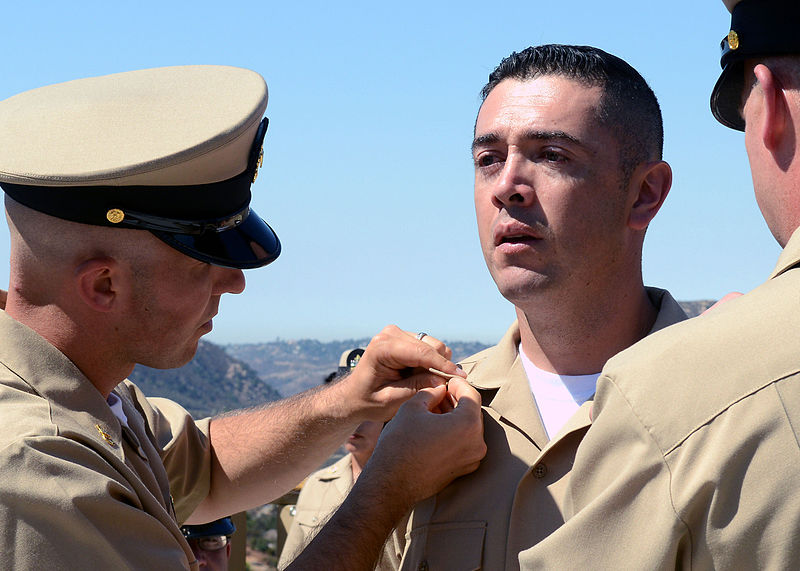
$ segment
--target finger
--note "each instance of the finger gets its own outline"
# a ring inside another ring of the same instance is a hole
[[[443,342],[436,338],[429,335],[426,335],[420,340],[430,346],[438,353],[448,359],[452,356],[452,350]]]
[[[466,377],[465,373],[446,357],[440,353],[430,344],[426,342],[414,340],[406,343],[400,344],[395,347],[396,351],[393,356],[399,361],[402,360],[406,367],[429,369],[431,368],[436,369],[449,375],[457,375],[461,377]]]
[[[389,364],[392,356],[399,357],[404,361],[403,366],[393,366],[393,368],[399,369],[410,366],[426,368],[433,367],[448,373],[455,373],[455,365],[439,351],[446,352],[446,346],[440,341],[434,338],[430,341],[424,341],[428,336],[424,337],[422,341],[418,340],[415,334],[402,330],[396,326],[388,325],[379,334],[372,338],[366,349],[362,362],[368,357],[374,357],[382,360],[380,354],[386,357],[385,364]]]
[[[454,410],[456,403],[453,398],[451,393],[447,392],[446,396],[442,400],[436,412],[443,413],[448,413]]]
[[[448,382],[448,391],[454,398],[459,408],[464,407],[468,409],[480,409],[481,403],[481,399],[479,393],[467,382],[458,378],[454,378]]]
[[[438,386],[420,389],[404,406],[416,406],[423,407],[429,411],[433,411],[438,407],[439,407],[447,394],[447,390],[443,384]]]
[[[452,356],[452,350],[443,342],[437,338],[427,333],[423,332],[415,333],[407,331],[403,331],[408,337],[412,337],[415,341],[419,341],[427,344],[443,356],[448,359]]]

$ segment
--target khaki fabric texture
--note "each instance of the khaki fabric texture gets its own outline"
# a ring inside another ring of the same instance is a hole
[[[210,481],[210,452],[208,444],[208,420],[195,423],[183,408],[165,399],[146,399],[132,383],[125,381],[113,391],[120,397],[129,427],[123,427],[100,393],[69,359],[30,329],[0,311],[0,441],[0,569],[197,569],[195,558],[180,531],[178,521],[185,519],[208,493]]]
[[[522,569],[800,569],[800,445],[800,326],[800,233],[795,231],[770,279],[758,288],[702,316],[652,336],[609,361],[598,383],[594,424],[578,450],[565,504],[566,524],[540,544],[519,554]]]
[[[335,463],[312,474],[307,478],[302,488],[296,505],[296,509],[279,562],[279,569],[285,568],[313,538],[333,513],[345,499],[353,484],[351,464],[352,455],[348,454]]]
[[[461,362],[470,383],[479,390],[483,403],[484,435],[488,451],[477,471],[456,480],[442,492],[416,505],[406,528],[405,547],[401,567],[404,571],[431,570],[491,570],[518,569],[518,551],[540,541],[564,523],[565,492],[576,450],[590,426],[591,401],[584,404],[549,442],[518,353],[519,329],[515,323],[498,344]],[[648,294],[659,310],[653,332],[686,318],[685,313],[666,291],[648,287]]]
[[[296,510],[278,565],[278,569],[285,569],[301,551],[316,535],[345,499],[353,486],[352,469],[352,454],[347,454],[335,463],[310,475],[303,486],[297,501]],[[398,568],[399,560],[398,547],[391,536],[386,544],[375,569],[379,571],[387,571]],[[348,548],[343,546],[343,550]]]

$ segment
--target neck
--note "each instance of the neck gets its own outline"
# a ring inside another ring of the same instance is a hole
[[[529,304],[525,307],[516,306],[520,330],[522,349],[531,361],[541,369],[559,374],[570,375],[592,374],[600,372],[608,359],[638,341],[648,333],[656,319],[657,312],[640,280],[633,288],[612,290],[607,297],[572,295],[565,299]]]
[[[116,385],[129,375],[134,365],[121,362],[120,352],[113,349],[109,343],[109,339],[113,339],[113,332],[104,330],[96,324],[87,323],[75,318],[73,314],[64,310],[58,305],[36,306],[25,301],[24,297],[12,288],[8,294],[5,310],[10,317],[32,329],[72,361],[102,395],[106,398]]]
[[[358,478],[363,469],[364,464],[366,463],[366,459],[362,459],[354,453],[351,453],[351,468],[352,472],[353,482],[355,482]]]

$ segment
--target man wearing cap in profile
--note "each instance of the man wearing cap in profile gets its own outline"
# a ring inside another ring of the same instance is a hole
[[[257,173],[266,125],[267,87],[260,75],[245,69],[218,66],[185,66],[137,71],[79,80],[32,90],[0,102],[0,178],[11,236],[10,285],[0,327],[0,568],[197,568],[197,563],[178,523],[202,523],[261,504],[281,495],[323,461],[362,420],[387,421],[408,398],[385,437],[387,451],[375,453],[374,468],[360,479],[361,495],[340,510],[297,563],[297,568],[313,568],[320,560],[333,569],[369,567],[393,524],[412,503],[477,465],[483,450],[477,395],[458,377],[448,384],[459,406],[442,408],[447,390],[427,368],[458,374],[443,343],[388,327],[372,340],[357,368],[342,382],[257,409],[195,422],[180,406],[164,399],[148,399],[125,378],[137,363],[159,368],[177,367],[192,359],[200,336],[210,331],[222,294],[244,290],[243,269],[264,266],[277,258],[281,246],[273,230],[249,208],[251,185]],[[351,530],[348,523],[353,511],[371,523],[366,530]],[[359,539],[343,553],[338,534]],[[386,486],[393,487],[391,497],[379,505],[368,498],[385,495]],[[453,466],[432,461],[446,451]]]
[[[730,31],[722,41],[722,73],[711,94],[712,113],[723,125],[743,131],[756,197],[764,218],[783,251],[766,283],[704,315],[649,338],[609,361],[598,384],[594,422],[575,459],[566,524],[543,542],[519,555],[522,568],[683,569],[800,569],[800,346],[800,146],[800,37],[796,30],[800,17],[800,4],[795,0],[724,0],[732,15]]]
[[[200,568],[204,568],[208,571],[228,571],[231,552],[231,545],[230,540],[236,528],[230,517],[225,517],[206,524],[188,525],[181,526],[181,530],[198,562]]]

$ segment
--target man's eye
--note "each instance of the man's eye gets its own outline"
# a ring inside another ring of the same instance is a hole
[[[562,154],[555,151],[544,151],[543,156],[547,161],[552,162],[563,162],[567,160]]]
[[[494,155],[485,154],[481,155],[475,159],[475,165],[478,167],[488,167],[500,162],[500,158]]]

